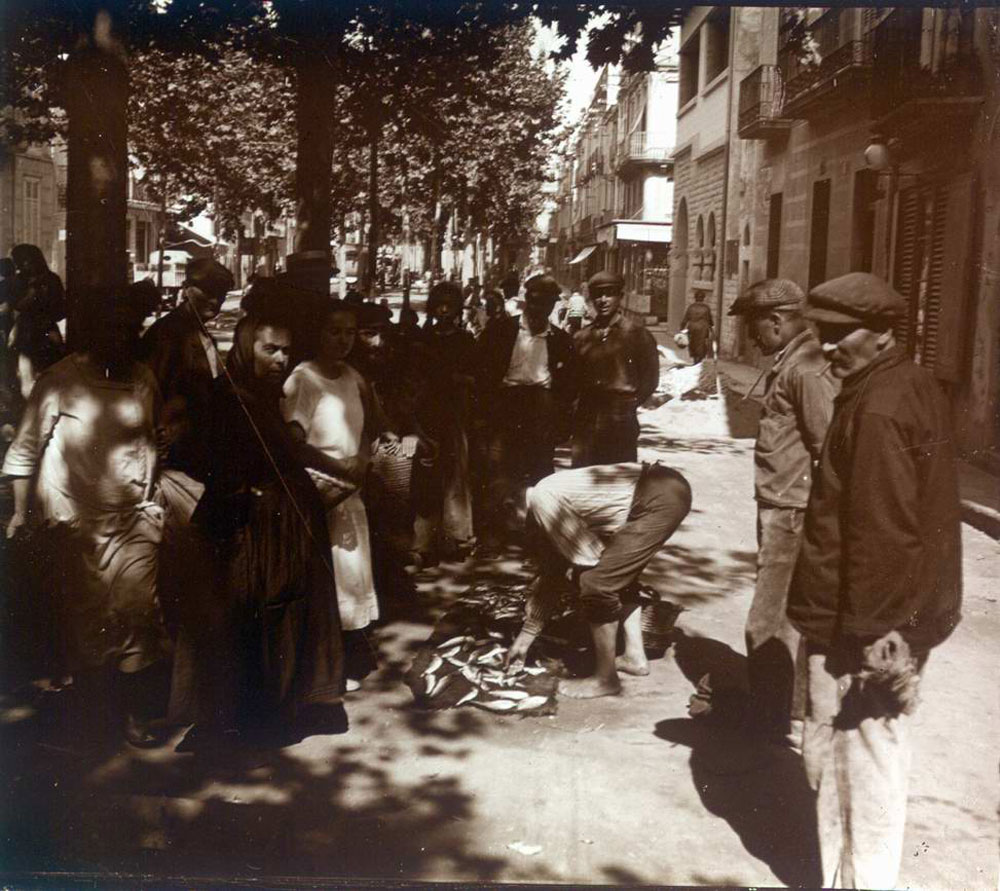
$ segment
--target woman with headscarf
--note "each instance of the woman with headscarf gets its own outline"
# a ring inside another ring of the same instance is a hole
[[[156,665],[167,652],[156,587],[158,548],[162,533],[163,512],[156,499],[157,461],[155,427],[160,395],[154,377],[137,359],[139,330],[159,297],[133,287],[105,302],[105,312],[95,313],[87,351],[71,354],[42,373],[31,392],[16,436],[4,459],[3,472],[13,478],[15,508],[6,530],[8,540],[32,532],[25,542],[41,600],[36,608],[52,612],[49,666],[53,677],[71,676],[96,717],[108,702],[107,689],[113,684],[124,714],[126,739],[142,747],[157,742],[149,724],[157,710],[146,694]]]
[[[63,339],[57,323],[65,317],[65,296],[62,282],[56,274],[50,271],[41,250],[34,244],[17,244],[10,253],[16,269],[12,290],[13,325],[7,342],[17,356],[17,372],[23,398],[27,399],[40,372],[63,356]]]
[[[347,726],[341,705],[343,659],[324,509],[316,490],[301,464],[278,407],[291,351],[290,326],[270,307],[260,306],[238,323],[224,373],[218,380],[218,398],[209,431],[211,461],[205,491],[191,521],[213,550],[214,581],[209,590],[194,592],[182,622],[194,636],[197,685],[196,726],[178,746],[179,751],[214,748],[243,736],[285,743],[316,733],[336,733]]]

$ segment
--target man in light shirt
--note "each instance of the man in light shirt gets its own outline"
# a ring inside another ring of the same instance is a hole
[[[550,325],[549,317],[559,293],[558,284],[549,276],[540,275],[528,280],[525,286],[525,309],[522,315],[503,319],[485,330],[477,344],[477,400],[486,435],[486,473],[484,499],[485,547],[497,546],[525,488],[552,473],[555,444],[567,437],[570,412],[576,392],[576,375],[572,341],[567,333]]]

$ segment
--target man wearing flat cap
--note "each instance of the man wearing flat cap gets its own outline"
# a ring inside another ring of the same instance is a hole
[[[573,423],[572,464],[576,467],[636,461],[639,426],[635,410],[654,393],[659,380],[659,361],[655,340],[645,328],[627,319],[620,309],[625,283],[619,274],[605,271],[596,274],[588,281],[588,294],[595,313],[594,321],[575,334],[574,343],[579,364],[580,393]]]
[[[188,264],[178,306],[151,326],[142,339],[142,356],[158,381],[163,401],[162,425],[168,449],[167,466],[180,470],[197,480],[204,481],[204,420],[212,411],[213,380],[219,375],[221,362],[215,341],[204,325],[218,315],[227,293],[234,287],[233,275],[223,266],[211,258],[198,258]]]
[[[749,713],[753,731],[773,742],[799,744],[805,709],[805,659],[800,657],[800,635],[786,617],[788,588],[799,550],[814,465],[819,459],[832,412],[837,386],[830,374],[817,337],[804,318],[804,296],[799,286],[790,280],[770,279],[754,283],[733,305],[728,315],[744,317],[749,335],[764,355],[775,357],[767,375],[754,457],[758,555],[756,587],[745,630],[751,703]]]
[[[833,375],[842,381],[806,512],[803,543],[789,593],[788,618],[807,640],[808,702],[803,751],[808,780],[815,789],[824,887],[887,888],[896,884],[902,851],[910,754],[910,716],[916,706],[920,676],[930,650],[945,640],[960,620],[961,592],[960,506],[948,404],[931,371],[912,362],[895,339],[892,325],[906,312],[905,300],[880,278],[857,271],[818,285],[808,296],[807,317],[815,322]]]
[[[533,485],[552,473],[555,447],[569,436],[569,417],[576,390],[576,380],[573,344],[570,335],[549,323],[550,316],[561,289],[550,275],[535,275],[525,282],[525,308],[521,316],[505,317],[482,333],[477,343],[477,406],[486,428],[485,545],[496,546],[503,537],[527,486]]]

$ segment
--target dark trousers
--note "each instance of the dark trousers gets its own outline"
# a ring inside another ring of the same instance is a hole
[[[626,522],[612,535],[597,564],[580,575],[580,590],[582,610],[585,617],[591,624],[602,624],[618,620],[623,617],[623,603],[633,600],[638,579],[648,563],[679,526],[690,510],[692,497],[690,486],[682,475],[670,468],[659,465],[644,467],[636,487]]]
[[[572,467],[579,467],[637,461],[637,445],[639,434],[639,426],[636,414],[636,398],[610,393],[595,393],[582,396],[574,420],[572,446]]]
[[[783,736],[789,732],[791,719],[803,719],[805,711],[806,681],[804,655],[799,633],[793,628],[786,616],[787,596],[802,537],[804,511],[796,508],[773,507],[762,504],[758,506],[757,526],[758,548],[756,587],[745,628],[752,718],[761,731],[772,735]]]
[[[532,386],[502,387],[491,407],[487,437],[484,518],[490,532],[501,533],[504,523],[504,516],[519,500],[526,488],[552,473],[556,440],[557,408],[550,389]]]

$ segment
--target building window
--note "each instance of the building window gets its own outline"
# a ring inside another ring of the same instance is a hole
[[[679,104],[683,106],[697,95],[699,86],[700,49],[701,37],[699,29],[680,51],[679,96]]]
[[[778,278],[781,247],[783,193],[775,193],[770,196],[769,208],[767,252],[766,278]]]
[[[731,10],[727,7],[715,10],[708,18],[704,26],[706,31],[705,82],[709,83],[722,73],[728,66]]]
[[[126,218],[125,225],[125,242],[126,252],[132,260],[131,254],[132,248],[132,223],[131,219]]]
[[[40,196],[41,178],[25,176],[23,180],[23,208],[22,241],[29,244],[40,246],[41,238],[41,203]]]
[[[149,226],[148,222],[142,221],[136,221],[135,250],[135,262],[142,264],[148,263],[149,255]]]
[[[810,238],[809,266],[808,285],[810,289],[826,280],[827,265],[831,184],[829,178],[815,182],[813,186]]]

